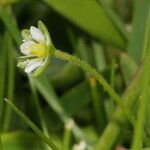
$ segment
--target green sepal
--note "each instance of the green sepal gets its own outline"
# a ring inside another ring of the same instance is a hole
[[[25,68],[25,67],[29,61],[30,60],[21,60],[17,63],[17,67],[21,68]]]
[[[46,57],[44,61],[45,61],[43,64],[43,66],[40,66],[40,67],[36,69],[32,72],[31,73],[30,75],[33,77],[36,77],[40,75],[48,66],[50,62],[51,57]]]
[[[31,33],[30,35],[30,30],[26,29],[23,29],[21,32],[21,34],[23,38],[23,39],[27,40],[31,40],[32,38]]]

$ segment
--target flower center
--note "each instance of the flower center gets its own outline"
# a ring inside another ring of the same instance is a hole
[[[46,45],[44,44],[35,44],[31,46],[30,49],[30,53],[35,56],[40,57],[45,57],[49,55],[49,51]]]

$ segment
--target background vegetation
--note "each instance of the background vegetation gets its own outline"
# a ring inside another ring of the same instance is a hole
[[[72,149],[77,150],[122,150],[126,149],[141,150],[150,150],[150,114],[149,110],[150,104],[150,93],[149,89],[150,77],[150,71],[149,67],[150,61],[150,0],[50,0],[0,0],[0,134],[0,149],[5,150],[46,150],[51,149],[47,144],[52,145],[55,150],[55,146],[62,150],[68,150]],[[53,58],[52,59],[48,69],[41,75],[33,80],[28,78],[26,74],[16,66],[20,52],[19,47],[22,42],[20,31],[23,29],[37,24],[38,20],[42,20],[46,25],[51,35],[54,44],[56,48],[77,56],[91,65],[98,70],[112,87],[119,95],[127,109],[131,110],[132,116],[135,119],[132,125],[126,117],[122,109],[113,100],[108,94],[103,87],[98,84],[95,77],[77,67],[72,64]],[[8,99],[7,104],[4,100],[4,97]],[[29,117],[22,116],[22,113]],[[20,115],[19,117],[16,112]]]

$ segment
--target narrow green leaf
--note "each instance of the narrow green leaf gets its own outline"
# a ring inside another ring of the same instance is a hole
[[[36,79],[35,82],[36,86],[49,105],[56,113],[60,118],[64,124],[65,123],[70,119],[69,115],[65,112],[59,101],[59,99],[56,94],[53,88],[50,83],[45,76],[42,75]],[[73,130],[73,133],[77,140],[84,139],[85,139],[85,138],[82,132],[75,123]]]
[[[32,130],[45,142],[54,150],[58,150],[58,149],[54,143],[53,143],[51,139],[44,135],[36,125],[28,118],[13,104],[10,100],[5,99],[5,100],[12,110],[14,110],[25,123],[30,127],[31,127]]]
[[[3,149],[3,147],[1,139],[2,125],[2,119],[3,105],[4,93],[6,86],[5,87],[5,82],[6,66],[6,51],[7,53],[6,48],[6,36],[5,34],[2,40],[2,42],[0,42],[0,44],[3,46],[0,46],[0,68],[1,72],[0,79],[0,149],[4,150]]]
[[[107,66],[106,61],[105,54],[104,53],[104,49],[98,42],[94,41],[93,40],[92,45],[93,53],[95,62],[95,66],[98,71],[100,72],[104,70],[105,68],[106,70],[106,64]]]
[[[66,122],[64,131],[63,140],[62,150],[70,150],[71,139],[72,135],[72,130],[74,125],[74,121],[71,119],[69,120],[67,121],[69,122]]]
[[[3,106],[3,102],[5,87],[6,89],[5,81],[6,75],[5,77],[6,73],[6,62],[7,58],[6,60],[7,47],[6,49],[7,45],[6,34],[5,34],[2,40],[1,46],[2,45],[1,47],[0,45],[0,68],[1,72],[0,79],[0,120],[1,118]],[[1,125],[1,120],[0,123]]]
[[[148,12],[150,5],[150,1],[148,0],[138,0],[134,1],[134,7],[133,24],[133,30],[131,34],[131,35],[127,49],[129,53],[129,54],[133,60],[137,63],[139,63],[142,59],[145,53],[143,49],[144,47],[145,35],[147,34],[146,31],[146,27],[148,16]]]
[[[9,34],[7,32],[6,36],[6,40],[5,38],[6,42],[6,49],[5,49],[7,52],[7,65],[8,63],[7,68],[8,66],[7,78],[8,82],[7,80],[7,97],[12,100],[14,95],[14,90],[15,84],[14,86],[15,82],[14,84],[15,78],[15,67],[14,56],[14,52],[13,54],[14,49],[13,45],[12,40]],[[8,131],[10,126],[11,120],[11,111],[9,107],[8,108],[8,104],[5,108],[4,112],[3,115],[4,113],[3,120],[3,125],[2,127],[4,132]]]
[[[21,43],[21,35],[19,31],[17,26],[16,25],[14,20],[12,20],[12,16],[10,14],[7,10],[6,8],[8,7],[6,7],[0,6],[0,17],[3,22],[8,29],[9,32],[15,40],[18,45]]]
[[[98,129],[101,134],[104,129],[106,125],[106,115],[103,101],[102,100],[100,93],[98,89],[97,83],[95,78],[93,77],[92,79],[92,77],[89,79],[91,91],[92,101],[95,114],[95,119],[98,125]]]
[[[143,141],[145,125],[146,116],[146,112],[148,103],[149,95],[149,91],[150,73],[149,67],[150,65],[150,41],[149,43],[150,39],[150,6],[149,4],[149,8],[148,15],[146,25],[144,41],[144,48],[143,50],[145,53],[144,69],[142,77],[142,90],[141,94],[139,98],[139,108],[137,114],[137,120],[135,126],[133,139],[132,144],[132,149],[134,150],[141,149],[143,146]]]
[[[127,121],[122,111],[122,110],[119,109],[121,108],[117,108],[113,114],[112,120],[108,124],[105,129],[98,141],[94,149],[95,150],[101,150],[99,149],[105,150],[112,149],[117,140],[121,135],[123,127],[124,124],[125,126],[126,121]],[[131,82],[130,83],[125,91],[122,96],[125,101],[123,102],[129,107],[127,108],[132,108],[134,105],[136,100],[135,96],[136,98],[137,93],[141,90],[139,85],[141,76],[143,71],[143,66],[141,66],[138,70],[138,71]]]
[[[47,126],[43,113],[42,109],[40,105],[38,96],[37,91],[35,86],[35,82],[33,78],[29,77],[28,76],[29,80],[29,81],[33,97],[33,100],[37,111],[38,117],[40,121],[41,127],[44,134],[48,137],[49,137],[49,134]],[[49,148],[47,144],[45,146],[46,150],[50,149]]]

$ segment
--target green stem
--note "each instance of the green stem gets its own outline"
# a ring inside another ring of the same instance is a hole
[[[133,140],[132,145],[132,149],[134,150],[141,149],[143,144],[143,137],[145,137],[144,129],[144,125],[146,117],[146,112],[148,100],[149,86],[150,77],[149,74],[150,74],[149,69],[150,51],[149,50],[149,54],[147,56],[144,66],[144,70],[142,78],[143,79],[142,82],[142,92],[139,98],[140,102],[139,103],[139,108],[137,116],[137,120],[135,126]]]
[[[113,99],[123,110],[126,116],[130,122],[134,125],[134,117],[133,117],[131,112],[128,109],[123,103],[121,98],[119,96],[112,88],[103,77],[103,76],[96,71],[96,69],[92,68],[92,66],[88,64],[82,60],[81,60],[76,57],[71,55],[64,52],[58,51],[60,50],[55,50],[53,54],[54,56],[55,57],[60,59],[66,61],[70,62],[79,67],[85,71],[89,73],[93,76],[95,77],[95,78],[99,83],[99,84],[103,86],[104,90],[108,92],[108,93]]]
[[[69,120],[70,120],[70,117],[68,116],[59,102],[58,96],[56,94],[53,88],[50,83],[47,83],[47,78],[45,78],[42,74],[40,77],[36,78],[35,82],[36,86],[36,87],[38,90],[42,95],[45,99],[50,107],[52,107],[52,108],[60,118],[64,124],[65,123]],[[74,125],[73,132],[74,136],[78,142],[79,141],[82,139],[86,139],[81,129],[75,124]]]
[[[105,111],[104,108],[104,104],[102,103],[102,99],[100,94],[98,90],[97,83],[95,79],[95,78],[92,77],[90,78],[89,79],[91,91],[92,100],[94,112],[95,114],[95,118],[97,122],[99,133],[101,134],[105,127],[107,122],[106,119]]]
[[[42,129],[45,135],[49,137],[49,135],[46,123],[44,117],[42,110],[40,106],[40,105],[37,93],[35,86],[35,84],[33,78],[32,79],[29,75],[28,77],[30,84],[33,96],[33,98],[37,112],[40,122]]]
[[[135,127],[135,131],[133,140],[132,149],[133,150],[141,149],[143,144],[143,140],[141,139],[143,139],[144,131],[145,115],[147,106],[148,98],[148,91],[149,93],[148,89],[149,87],[147,83],[148,82],[144,83],[143,91],[141,95],[139,100],[140,100],[138,115],[137,121]]]
[[[32,130],[44,141],[54,150],[58,150],[58,149],[54,143],[53,143],[51,139],[44,135],[38,127],[28,118],[13,104],[10,100],[5,99],[5,100],[12,110],[14,110],[26,124],[31,127]]]
[[[8,68],[8,81],[7,92],[7,96],[9,99],[13,99],[14,91],[14,80],[15,76],[14,78],[15,74],[14,61],[13,49],[12,40],[9,34],[7,33],[6,39],[7,41],[7,52]],[[11,118],[11,111],[9,107],[8,108],[8,104],[5,108],[3,120],[3,131],[5,132],[9,130]]]
[[[2,44],[2,49],[0,51],[0,72],[1,70],[0,77],[0,125],[2,125],[2,119],[3,105],[4,93],[6,85],[5,83],[6,73],[6,63],[7,57],[6,59],[7,51],[7,33],[5,33],[3,38],[2,41],[3,39]]]
[[[9,30],[10,33],[15,40],[18,45],[22,44],[21,43],[21,36],[18,28],[15,22],[12,18],[12,13],[11,15],[9,11],[8,13],[7,7],[0,6],[0,17],[3,22]]]
[[[67,123],[66,121],[64,135],[63,139],[63,143],[62,150],[70,150],[70,146],[71,140],[72,131],[74,124],[74,122],[71,118],[70,121],[69,119]]]
[[[6,56],[6,52],[7,54],[6,47],[6,41],[7,43],[6,38],[6,33],[5,33],[3,38],[2,41],[2,49],[0,51],[0,73],[1,71],[0,76],[0,149],[3,150],[2,139],[1,140],[2,125],[2,120],[3,114],[2,116],[3,110],[3,102],[5,87],[5,78],[6,74],[5,76],[6,72],[6,59],[7,61]]]
[[[94,150],[98,150],[102,149],[103,150],[107,150],[112,149],[113,146],[116,141],[120,135],[124,125],[126,124],[126,119],[124,115],[122,110],[118,107],[113,114],[112,119],[108,125],[107,126],[103,133],[96,144]],[[128,107],[129,109],[133,109],[132,108],[135,103],[136,99],[135,97],[140,90],[140,85],[141,81],[140,80],[143,70],[143,64],[138,70],[138,71],[129,85],[122,96],[125,101],[124,101]]]
[[[115,89],[115,58],[113,55],[111,66],[110,80],[110,85],[113,86],[111,87]],[[115,105],[113,101],[112,100],[108,103],[110,103],[110,109],[109,107],[110,111],[110,112],[114,112],[115,108]]]
[[[144,44],[143,53],[145,57],[144,65],[143,69],[144,68],[142,79],[142,92],[139,99],[140,100],[139,104],[139,108],[137,116],[137,121],[136,121],[134,133],[132,147],[133,150],[141,149],[143,144],[144,131],[144,127],[146,116],[146,112],[148,100],[149,89],[150,75],[149,76],[150,72],[149,69],[150,61],[149,63],[150,57],[150,46],[149,42],[150,36],[150,6],[149,8],[148,15],[148,19],[146,25],[145,36],[145,40]]]
[[[1,132],[0,134],[0,150],[3,150],[2,140],[1,137]]]

